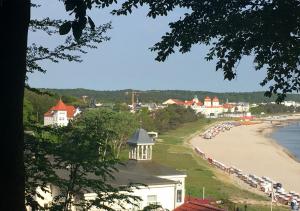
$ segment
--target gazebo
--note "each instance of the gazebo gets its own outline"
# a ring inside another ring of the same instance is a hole
[[[147,132],[147,131],[141,128],[139,128],[134,134],[127,142],[127,143],[129,146],[129,159],[140,161],[143,160],[151,160],[152,158],[152,147],[154,144],[154,142],[152,138],[151,139]]]

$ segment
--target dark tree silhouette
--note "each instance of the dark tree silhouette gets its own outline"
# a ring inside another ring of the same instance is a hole
[[[300,12],[300,0],[205,0],[201,1],[197,0],[167,0],[163,1],[159,0],[128,0],[123,4],[121,9],[113,11],[114,14],[125,15],[132,12],[133,9],[145,4],[149,6],[148,16],[154,18],[157,16],[164,16],[178,8],[184,8],[187,12],[180,19],[169,24],[171,31],[165,34],[160,42],[157,43],[150,49],[157,52],[156,60],[163,61],[177,49],[182,53],[186,53],[190,51],[192,46],[202,44],[211,46],[206,58],[208,60],[217,59],[216,70],[223,70],[225,79],[231,80],[237,76],[236,70],[239,63],[243,56],[254,55],[254,65],[256,70],[266,69],[266,76],[260,84],[269,86],[269,90],[265,92],[266,97],[277,93],[277,102],[281,101],[285,98],[287,93],[300,91]]]
[[[0,35],[1,47],[1,53],[0,62],[2,77],[1,88],[4,92],[1,97],[1,110],[4,111],[2,115],[1,138],[1,169],[2,175],[1,186],[3,189],[0,206],[0,210],[24,210],[24,174],[23,151],[23,113],[22,115],[23,103],[24,87],[26,71],[26,58],[27,36],[28,28],[30,17],[30,0],[0,0],[0,21],[1,31]]]

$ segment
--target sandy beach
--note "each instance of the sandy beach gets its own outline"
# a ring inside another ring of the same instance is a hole
[[[240,169],[245,173],[250,174],[254,174],[258,176],[267,176],[278,182],[282,183],[285,190],[288,191],[292,190],[300,193],[300,164],[284,151],[286,150],[279,145],[275,141],[268,137],[268,133],[272,131],[273,125],[269,122],[264,122],[258,124],[237,126],[228,131],[222,132],[212,139],[205,139],[199,136],[193,138],[189,141],[194,147],[198,147],[205,152],[207,156],[211,157],[223,163],[228,166],[234,166]]]

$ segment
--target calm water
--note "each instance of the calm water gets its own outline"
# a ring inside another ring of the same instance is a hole
[[[271,136],[281,145],[290,151],[293,155],[297,157],[300,162],[300,122],[296,122],[283,127],[278,128]]]

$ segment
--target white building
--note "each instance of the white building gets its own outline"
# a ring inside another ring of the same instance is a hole
[[[285,101],[281,103],[283,104],[283,105],[288,107],[292,106],[295,107],[299,107],[300,105],[300,103],[299,102],[291,101]]]
[[[44,115],[44,124],[45,126],[49,125],[66,126],[68,125],[69,121],[73,119],[74,117],[80,113],[80,111],[79,109],[74,107],[74,106],[64,104],[64,102],[60,99],[57,104],[49,109]]]
[[[227,113],[244,113],[244,114],[248,112],[250,108],[249,103],[244,102],[236,103],[230,103],[220,104],[218,97],[216,97],[210,98],[209,96],[205,97],[203,105],[202,102],[198,100],[197,96],[195,96],[192,100],[188,101],[189,100],[182,101],[175,99],[169,99],[162,104],[166,105],[173,105],[173,104],[192,108],[196,113],[200,113],[204,115],[207,118],[216,118],[220,116],[222,114],[226,113],[226,115],[230,115]],[[238,114],[240,115],[238,116],[243,116],[243,114]]]
[[[140,197],[139,205],[137,207],[123,201],[118,201],[114,204],[107,204],[108,206],[120,211],[124,209],[117,205],[120,203],[124,206],[126,210],[137,211],[151,204],[157,204],[163,208],[159,210],[168,210],[170,211],[184,204],[185,194],[185,183],[186,173],[179,171],[152,161],[152,149],[155,144],[144,129],[138,129],[134,134],[131,139],[128,140],[129,150],[129,160],[123,165],[115,166],[119,170],[112,173],[114,180],[107,181],[114,187],[125,186],[131,183],[145,184],[132,189],[133,191],[131,195]],[[39,193],[43,198],[37,198],[37,202],[44,207],[50,205],[55,196],[59,194],[59,188],[49,185],[49,192],[46,193],[39,189],[38,188]],[[87,200],[92,200],[96,198],[98,194],[91,192],[87,192],[82,196]],[[103,211],[95,207],[91,207],[89,211]],[[76,207],[72,206],[71,211],[77,211]],[[60,172],[63,176],[61,177],[65,177],[66,173]]]
[[[129,150],[129,161],[123,166],[118,167],[119,171],[115,176],[123,179],[127,177],[131,180],[147,185],[147,187],[142,186],[138,189],[134,190],[133,194],[142,198],[139,209],[141,209],[150,204],[159,204],[165,210],[172,210],[184,203],[185,193],[185,183],[186,173],[179,171],[152,161],[152,149],[154,144],[153,140],[144,129],[138,129],[132,137],[132,138],[128,140]],[[128,206],[128,210],[135,210],[136,208]],[[118,185],[125,185],[121,183]],[[114,181],[118,182],[118,179]]]

